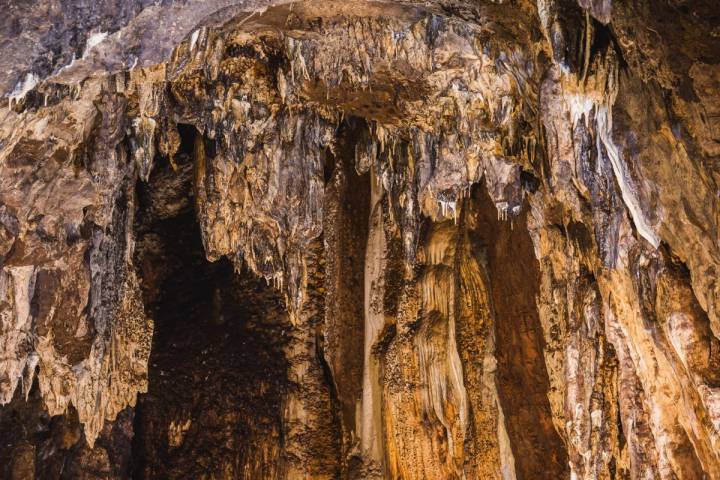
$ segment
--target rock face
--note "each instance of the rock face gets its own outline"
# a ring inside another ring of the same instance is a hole
[[[372,2],[199,0],[151,1],[10,0],[0,31],[4,41],[0,85],[6,104],[0,120],[0,478],[371,479],[720,479],[720,13],[714,0],[563,0]]]

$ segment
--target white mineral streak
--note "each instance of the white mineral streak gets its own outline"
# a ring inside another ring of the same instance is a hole
[[[108,32],[96,32],[88,37],[82,57],[83,59],[87,57],[90,52],[97,46],[103,42],[108,36]]]
[[[453,219],[453,220],[457,225],[458,214],[456,201],[438,200],[441,209],[441,213],[442,217],[449,217]]]
[[[614,142],[612,136],[612,107],[615,101],[616,93],[611,86],[609,91],[601,96],[586,94],[572,93],[565,96],[574,126],[583,119],[587,127],[591,118],[594,118],[597,137],[597,149],[600,153],[604,148],[610,161],[625,204],[639,234],[655,248],[659,246],[660,240],[644,213],[637,195],[637,190],[633,183],[622,158],[622,154]]]
[[[27,94],[29,92],[36,87],[40,79],[33,73],[28,73],[23,80],[18,82],[13,90],[8,96],[8,108],[12,109],[13,105],[23,100]]]
[[[498,411],[498,422],[497,426],[499,450],[500,456],[502,480],[514,480],[517,478],[515,468],[515,460],[506,427],[504,413],[498,399],[497,401]]]
[[[720,388],[710,385],[705,378],[706,360],[697,361],[708,357],[704,350],[714,348],[707,343],[707,338],[703,334],[703,319],[699,318],[697,312],[672,309],[665,318],[664,327],[665,332],[675,352],[689,376],[688,383],[692,383],[693,387],[697,389],[700,399],[700,403],[706,412],[711,426],[709,435],[715,452],[720,446],[720,395]],[[691,295],[689,289],[681,293],[687,296]],[[672,284],[670,288],[676,287]]]
[[[200,29],[194,31],[191,35],[190,44],[190,49],[191,53],[195,49],[200,33]]]
[[[720,432],[720,387],[710,387],[706,385],[700,385],[698,388],[703,404],[707,410],[715,432]]]
[[[692,322],[687,313],[678,311],[671,314],[668,319],[667,327],[670,333],[669,337],[670,341],[676,352],[686,369],[690,369],[688,358],[692,351],[693,344],[699,343],[698,332],[692,326]]]
[[[660,245],[660,239],[646,218],[635,192],[636,190],[633,185],[622,158],[620,151],[614,143],[612,137],[612,120],[611,107],[603,105],[598,108],[596,115],[598,142],[602,142],[609,157],[617,180],[620,187],[623,199],[630,213],[638,233],[650,243],[655,249]]]
[[[364,456],[371,463],[371,467],[380,468],[383,463],[382,403],[378,360],[372,353],[372,349],[377,341],[384,324],[383,302],[384,286],[383,276],[385,264],[384,255],[387,250],[382,220],[382,210],[380,202],[380,194],[373,180],[370,203],[371,212],[365,262],[364,309],[365,314],[364,345],[363,388],[361,414],[360,445]]]

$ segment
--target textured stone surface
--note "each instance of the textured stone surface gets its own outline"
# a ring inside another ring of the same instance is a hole
[[[10,478],[206,478],[429,479],[476,478],[679,479],[720,478],[720,305],[718,226],[720,127],[720,12],[712,0],[616,2],[605,0],[375,2],[173,1],[148,2],[10,1],[1,28],[0,86],[7,104],[0,115],[0,476]]]

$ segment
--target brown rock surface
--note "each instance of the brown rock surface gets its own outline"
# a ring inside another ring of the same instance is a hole
[[[720,167],[720,10],[713,0],[479,0],[386,1],[164,0],[155,1],[9,0],[1,27],[0,89],[7,106],[0,111],[0,478],[269,479],[720,479]]]

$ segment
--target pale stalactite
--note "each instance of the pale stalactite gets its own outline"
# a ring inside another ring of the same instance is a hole
[[[3,381],[1,403],[7,403],[11,400],[19,381],[23,380],[23,392],[28,391],[34,375],[34,368],[37,363],[36,355],[28,348],[31,343],[31,326],[30,303],[33,296],[35,277],[35,267],[31,265],[9,269],[0,276],[0,290],[10,307],[2,314],[2,328],[5,333],[2,339],[2,375],[10,381],[6,385]]]
[[[384,463],[383,437],[381,415],[381,386],[378,360],[372,352],[385,322],[382,306],[384,291],[383,273],[386,248],[384,229],[382,221],[381,195],[376,186],[374,175],[371,175],[370,220],[365,262],[364,309],[364,352],[363,383],[359,434],[361,451],[367,460],[369,475],[381,475]]]

